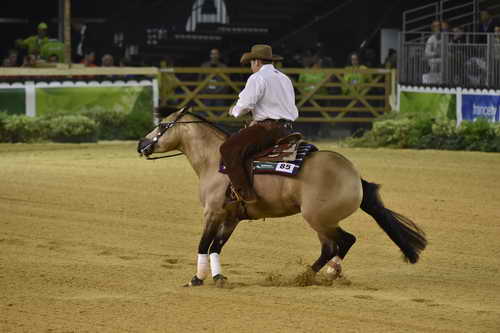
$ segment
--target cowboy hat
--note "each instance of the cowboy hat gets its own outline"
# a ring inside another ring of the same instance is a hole
[[[243,54],[240,60],[240,63],[245,64],[249,63],[252,60],[260,59],[261,60],[273,61],[282,60],[283,58],[279,56],[273,56],[272,51],[272,47],[268,45],[262,44],[257,44],[252,47],[250,52],[247,52]]]

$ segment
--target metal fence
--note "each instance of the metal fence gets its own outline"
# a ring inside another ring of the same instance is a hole
[[[421,33],[416,37],[416,33],[400,33],[401,51],[399,57],[399,83],[407,85],[432,85],[450,87],[500,89],[500,35],[494,34],[462,33],[459,35],[451,33],[441,33],[432,35],[428,33]]]

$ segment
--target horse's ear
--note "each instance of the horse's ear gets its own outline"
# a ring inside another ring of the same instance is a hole
[[[154,115],[156,119],[161,120],[165,118],[171,114],[176,112],[179,111],[175,108],[171,106],[159,106],[161,107],[157,107],[154,112]]]

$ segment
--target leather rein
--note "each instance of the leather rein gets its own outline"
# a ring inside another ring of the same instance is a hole
[[[159,130],[157,134],[153,139],[151,146],[154,146],[165,133],[165,132],[176,124],[200,123],[206,123],[210,124],[209,122],[204,120],[184,121],[178,121],[186,114],[192,114],[188,111],[182,112],[182,109],[181,112],[174,121],[165,123],[158,124]],[[146,160],[154,160],[173,157],[179,156],[184,154],[183,152],[174,154],[155,157],[146,156]]]

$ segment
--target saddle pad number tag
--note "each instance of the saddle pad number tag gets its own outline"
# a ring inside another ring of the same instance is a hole
[[[275,170],[276,171],[292,174],[293,174],[294,169],[296,166],[295,164],[289,163],[277,163]]]

